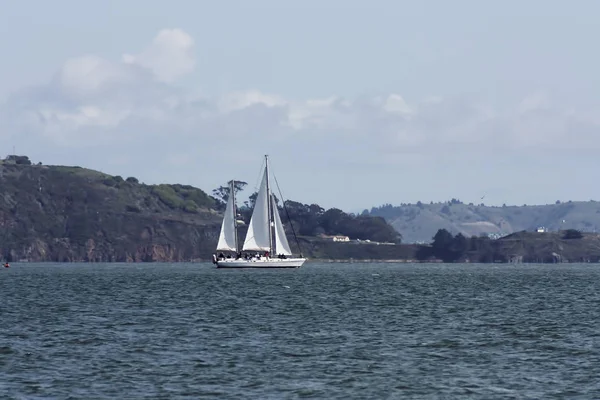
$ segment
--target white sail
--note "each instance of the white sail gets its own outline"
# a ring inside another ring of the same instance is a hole
[[[294,258],[287,240],[279,212],[274,202],[274,198],[270,189],[268,156],[265,156],[265,166],[263,178],[259,189],[243,246],[243,251],[270,251],[270,257],[257,256],[229,258],[219,257],[213,253],[213,262],[219,268],[300,268],[307,259],[301,256]],[[231,226],[224,221],[221,236],[225,237],[226,226]],[[233,207],[235,206],[235,198],[233,198]],[[220,239],[219,243],[228,241]],[[278,255],[286,255],[279,259]],[[231,213],[227,214],[233,216],[233,208]],[[235,222],[232,227],[236,228]]]
[[[279,212],[273,198],[272,205],[273,203],[273,209],[275,229],[275,247],[276,255],[282,254],[287,256],[291,256],[292,254],[279,213]]]
[[[223,220],[220,233],[219,240],[217,246],[217,251],[237,251],[236,246],[236,241],[235,234],[236,236],[235,221],[235,214],[234,195],[230,194],[227,202]]]
[[[266,169],[262,180],[260,188],[258,192],[253,211],[249,224],[243,248],[243,250],[262,251],[270,251],[270,225],[268,219],[268,205],[267,182],[267,171]]]

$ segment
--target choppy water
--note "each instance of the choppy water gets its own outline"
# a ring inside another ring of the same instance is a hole
[[[600,399],[600,265],[433,265],[387,264],[309,264],[298,270],[217,270],[210,264],[85,265],[17,264],[0,272],[0,397],[17,399],[118,398],[305,398],[340,399],[413,398]]]

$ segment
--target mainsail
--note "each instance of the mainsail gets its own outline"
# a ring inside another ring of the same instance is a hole
[[[217,251],[237,251],[236,229],[235,222],[236,224],[235,196],[233,190],[233,185],[232,185],[226,207],[220,233],[219,240],[217,246]]]
[[[268,156],[265,155],[264,173],[257,193],[243,246],[238,246],[235,200],[234,180],[230,182],[232,186],[230,190],[232,195],[228,200],[220,234],[217,250],[230,250],[238,252],[235,258],[213,254],[213,262],[219,268],[297,268],[302,266],[306,260],[301,253],[299,257],[293,257],[286,235],[279,210],[275,203],[275,197],[271,191]],[[252,255],[247,253],[242,257],[240,251],[261,252],[270,253],[264,257],[260,254]],[[299,250],[301,246],[296,239]]]
[[[272,201],[273,207],[273,211],[275,227],[275,250],[278,256],[280,254],[288,256],[292,255],[282,222],[281,221],[278,209],[274,201]]]
[[[251,217],[244,244],[242,250],[263,251],[270,251],[271,245],[269,215],[268,206],[269,208],[267,183],[268,175],[268,171],[266,168],[256,199],[252,216]]]

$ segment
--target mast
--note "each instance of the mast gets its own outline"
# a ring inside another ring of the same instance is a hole
[[[232,180],[231,183],[230,191],[230,195],[232,198],[232,209],[233,215],[234,229],[234,233],[235,247],[236,253],[239,253],[238,237],[237,228],[237,212],[236,208],[235,189],[235,180]]]
[[[266,180],[267,202],[267,213],[268,217],[267,220],[269,236],[269,245],[270,251],[269,251],[271,258],[273,255],[273,251],[272,222],[273,217],[272,212],[273,212],[272,207],[272,198],[270,189],[269,176],[268,159],[268,155],[265,155],[265,168]]]

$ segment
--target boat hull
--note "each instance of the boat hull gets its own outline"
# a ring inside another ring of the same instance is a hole
[[[294,258],[280,259],[263,258],[259,259],[222,259],[215,262],[218,268],[298,268],[302,266],[306,260],[306,258]]]

